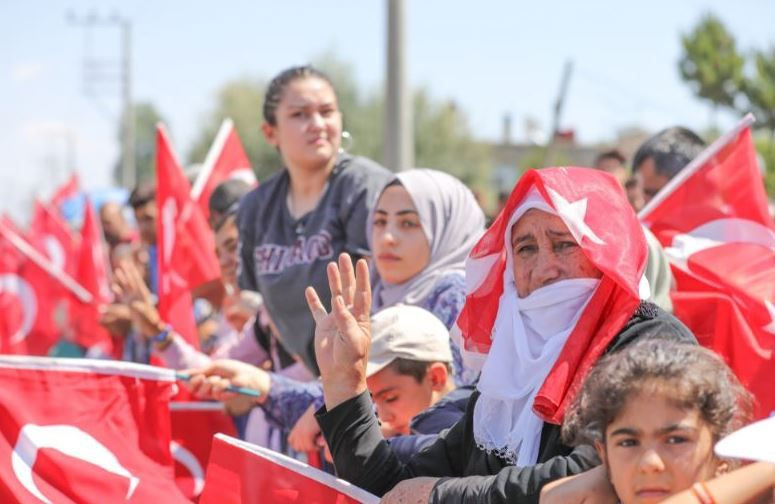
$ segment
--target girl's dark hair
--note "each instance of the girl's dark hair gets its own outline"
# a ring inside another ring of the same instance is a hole
[[[588,375],[579,393],[566,415],[562,430],[563,440],[570,445],[590,444],[596,441],[604,442],[606,428],[618,416],[628,400],[644,390],[655,390],[662,394],[677,407],[688,410],[698,409],[701,417],[709,425],[715,441],[745,424],[750,418],[752,406],[752,396],[742,386],[734,374],[717,354],[700,346],[657,339],[646,339],[601,359]]]
[[[281,100],[286,87],[292,82],[299,79],[312,78],[317,78],[322,80],[329,84],[336,95],[335,88],[329,77],[326,74],[310,65],[297,66],[286,69],[272,79],[267,88],[265,95],[263,107],[263,112],[264,120],[272,126],[276,126],[276,110]]]

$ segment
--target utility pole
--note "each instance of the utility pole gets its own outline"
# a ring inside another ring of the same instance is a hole
[[[392,171],[396,172],[412,168],[414,164],[414,140],[412,118],[412,100],[411,93],[407,88],[407,81],[405,55],[405,0],[386,0],[388,13],[387,40],[387,47],[385,133],[384,142],[385,148],[384,159],[386,167]]]
[[[106,80],[118,80],[120,85],[121,117],[121,129],[122,133],[121,144],[122,155],[121,184],[130,190],[136,183],[136,172],[134,147],[135,139],[135,129],[134,110],[132,104],[131,25],[130,20],[115,13],[107,17],[100,17],[93,11],[82,17],[77,16],[70,10],[67,15],[67,19],[70,24],[77,27],[82,27],[87,30],[86,37],[90,35],[88,31],[97,26],[117,26],[120,31],[121,51],[119,76],[109,75]],[[89,85],[106,78],[98,72],[105,67],[109,68],[111,63],[91,60],[90,46],[86,46],[84,60],[84,81],[87,89],[91,89]],[[86,93],[92,98],[96,100],[96,96]]]
[[[554,105],[552,127],[544,161],[545,166],[551,166],[553,162],[554,152],[554,147],[560,127],[560,122],[566,96],[568,91],[568,87],[573,68],[573,63],[571,59],[565,62],[557,100]]]

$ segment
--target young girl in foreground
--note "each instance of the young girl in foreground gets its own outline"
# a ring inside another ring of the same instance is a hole
[[[595,502],[647,503],[658,502],[685,490],[689,502],[707,503],[756,502],[767,492],[773,482],[767,483],[766,469],[751,475],[751,484],[734,489],[734,500],[730,500],[722,485],[709,481],[730,469],[730,462],[718,458],[713,451],[714,444],[722,437],[740,427],[749,417],[751,398],[731,371],[715,353],[701,347],[665,341],[645,340],[603,359],[590,373],[565,420],[563,436],[573,444],[594,444],[604,465],[587,472],[546,486],[540,502],[583,502],[590,497]]]

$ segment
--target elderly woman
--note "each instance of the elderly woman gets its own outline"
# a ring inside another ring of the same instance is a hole
[[[482,375],[464,418],[406,464],[400,463],[383,439],[366,390],[365,371],[369,342],[369,309],[371,301],[367,264],[360,260],[355,269],[346,255],[327,267],[332,299],[332,313],[327,313],[313,288],[307,288],[307,300],[317,324],[315,344],[324,390],[325,406],[316,414],[333,456],[338,475],[392,502],[538,502],[541,487],[549,481],[586,470],[600,463],[592,446],[568,447],[560,439],[560,427],[565,411],[590,367],[604,354],[615,351],[635,340],[648,337],[695,341],[684,325],[652,304],[640,301],[649,296],[641,281],[646,261],[646,242],[640,226],[616,180],[608,174],[580,168],[551,168],[524,174],[499,217],[473,249],[466,263],[467,302],[457,322],[464,352],[482,365]]]

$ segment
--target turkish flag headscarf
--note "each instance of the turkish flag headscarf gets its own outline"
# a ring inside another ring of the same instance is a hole
[[[502,212],[472,250],[466,262],[467,297],[465,305],[457,322],[461,335],[464,355],[484,357],[496,343],[497,327],[505,327],[500,345],[517,345],[515,352],[525,354],[525,329],[519,324],[504,323],[514,315],[501,307],[508,306],[509,296],[516,297],[511,266],[511,227],[528,205],[559,216],[587,258],[602,274],[593,291],[585,298],[561,348],[551,355],[553,362],[532,362],[527,368],[502,370],[503,376],[533,374],[531,380],[539,382],[538,390],[526,394],[533,397],[530,407],[535,418],[531,423],[531,428],[540,430],[541,421],[561,424],[567,406],[575,395],[588,371],[633,315],[642,297],[648,294],[639,290],[647,257],[647,251],[644,233],[619,184],[611,175],[591,169],[568,167],[527,171],[520,179]],[[487,370],[494,365],[513,368],[519,363],[504,363],[501,357],[487,357],[479,388],[482,393],[478,403],[487,398],[481,383],[500,371]],[[508,388],[524,386],[507,379],[496,394],[508,404]],[[524,300],[543,289],[565,289],[557,283],[537,290]],[[568,289],[578,289],[580,283],[570,279]],[[520,408],[504,415],[520,416],[525,408]],[[491,446],[503,454],[503,446]],[[477,424],[475,412],[474,427],[476,436]]]

